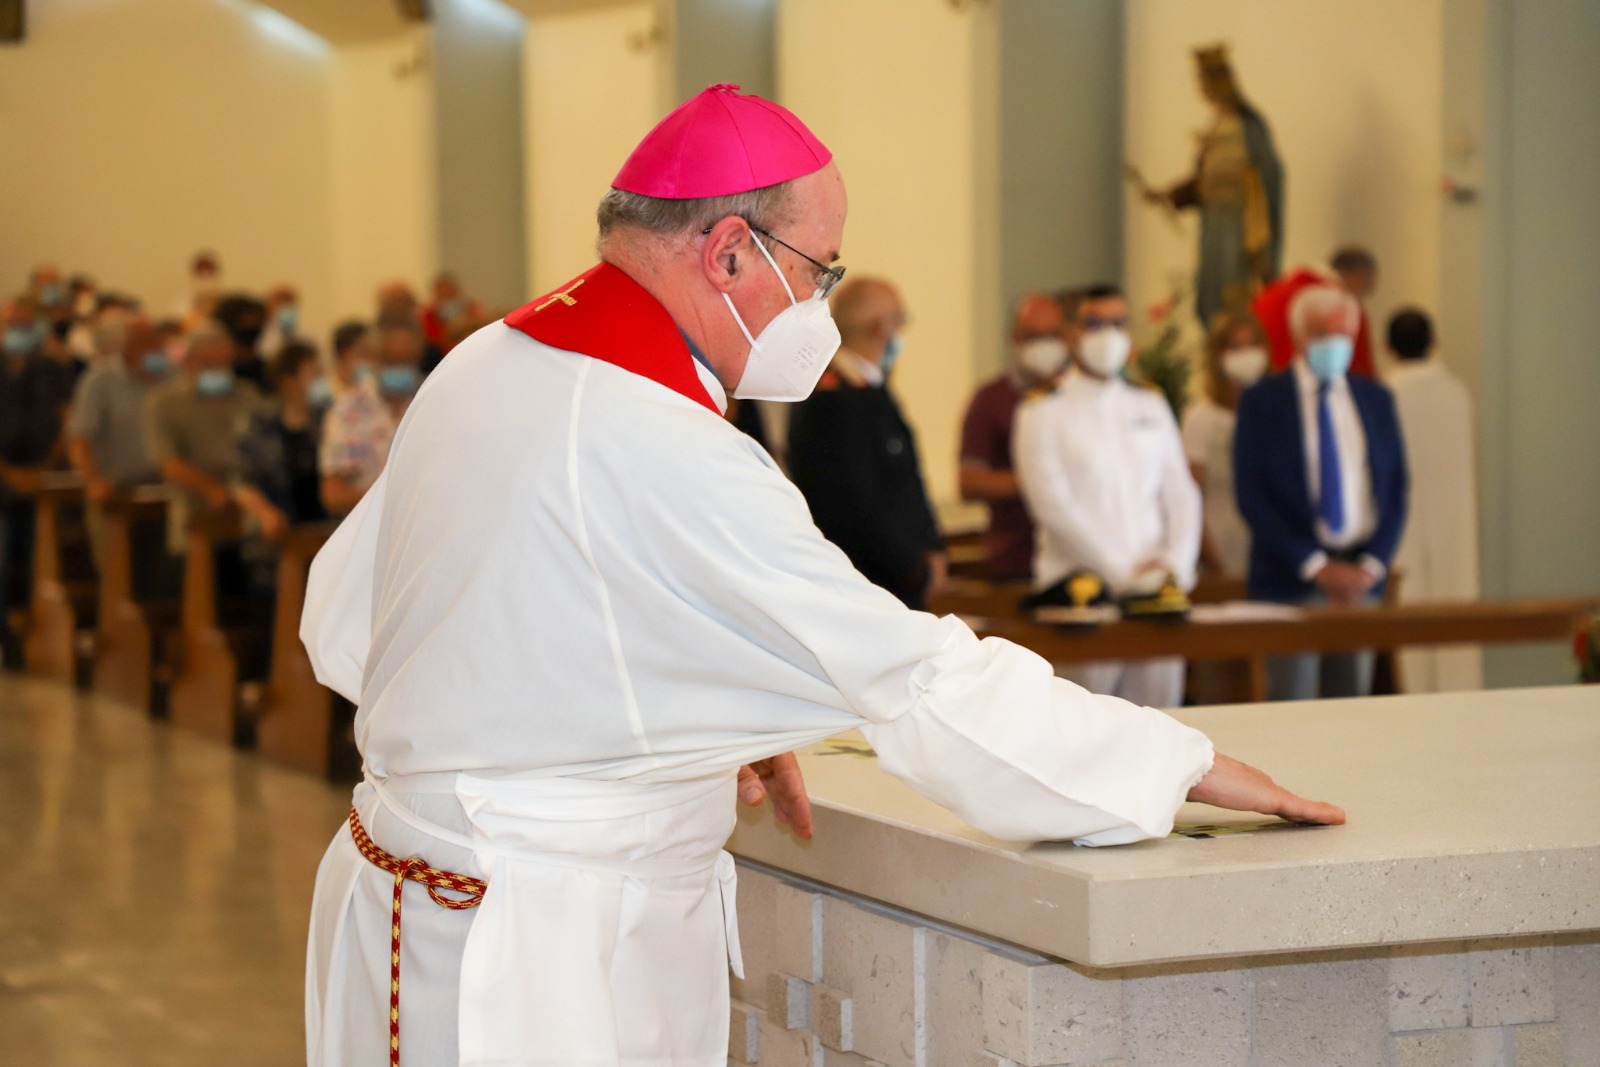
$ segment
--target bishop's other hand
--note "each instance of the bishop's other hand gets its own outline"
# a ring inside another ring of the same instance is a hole
[[[738,793],[740,800],[751,806],[759,805],[764,799],[771,798],[776,819],[780,824],[789,826],[799,838],[808,839],[812,837],[812,820],[811,807],[797,759],[793,753],[786,753],[740,767],[738,778]]]

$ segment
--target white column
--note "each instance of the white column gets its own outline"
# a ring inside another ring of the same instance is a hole
[[[999,298],[997,257],[993,123],[998,112],[996,79],[997,13],[993,5],[953,5],[922,0],[811,0],[780,6],[778,37],[779,97],[833,150],[849,191],[849,216],[840,260],[855,274],[883,276],[901,288],[912,322],[905,335],[905,356],[895,369],[895,389],[917,433],[928,494],[938,506],[956,499],[955,472],[960,419],[976,378],[976,352],[993,344]]]
[[[530,188],[524,241],[531,275],[530,293],[546,292],[595,263],[595,208],[629,151],[667,111],[660,98],[664,66],[668,61],[654,3],[640,2],[531,18],[525,38],[523,91],[526,157]]]

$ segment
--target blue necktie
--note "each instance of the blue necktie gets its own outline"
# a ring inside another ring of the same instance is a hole
[[[1318,389],[1319,492],[1318,511],[1329,532],[1336,536],[1343,530],[1345,520],[1341,470],[1329,399],[1331,383],[1321,382]]]

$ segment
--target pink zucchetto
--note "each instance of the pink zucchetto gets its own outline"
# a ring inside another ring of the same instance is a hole
[[[651,130],[630,155],[611,184],[618,190],[663,199],[688,199],[732,195],[781,183],[815,172],[828,164],[833,154],[787,109],[755,95],[740,95],[738,85],[720,84],[711,86],[683,103]]]

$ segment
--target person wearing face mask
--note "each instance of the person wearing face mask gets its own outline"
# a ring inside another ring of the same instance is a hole
[[[1225,312],[1215,320],[1207,338],[1203,376],[1205,391],[1186,408],[1182,422],[1182,436],[1191,471],[1201,488],[1204,517],[1200,562],[1204,573],[1231,578],[1243,578],[1248,570],[1249,532],[1236,505],[1233,472],[1233,441],[1239,395],[1266,375],[1269,363],[1264,334],[1258,322],[1247,312]]]
[[[327,510],[334,515],[348,514],[382,473],[395,432],[422,380],[419,367],[424,345],[416,324],[408,318],[390,322],[377,331],[376,341],[360,324],[347,324],[334,333],[338,379],[323,430],[318,463],[322,472],[322,499]]]
[[[1286,373],[1275,374],[1244,394],[1239,403],[1234,450],[1235,483],[1239,508],[1252,532],[1248,588],[1255,599],[1292,604],[1329,604],[1346,607],[1380,598],[1406,521],[1409,489],[1407,462],[1393,394],[1378,382],[1349,372],[1362,316],[1355,298],[1339,288],[1320,286],[1303,290],[1291,304],[1289,319],[1296,358]],[[1366,695],[1371,686],[1372,654],[1281,656],[1268,661],[1268,690],[1271,700]]]
[[[831,153],[786,109],[721,84],[696,95],[651,131],[623,165],[598,208],[600,262],[463,341],[411,402],[382,475],[313,562],[301,633],[319,679],[359,704],[356,732],[366,775],[319,868],[308,949],[307,1063],[505,1064],[709,1067],[728,1062],[730,968],[740,977],[734,865],[720,848],[734,825],[736,796],[756,803],[768,789],[800,836],[810,836],[809,810],[790,749],[853,727],[868,732],[882,766],[996,835],[1107,844],[1165,834],[1185,793],[1339,822],[1338,810],[1296,799],[1171,719],[1055,680],[1044,660],[1006,641],[979,641],[961,621],[912,611],[863,577],[815,527],[802,496],[767,453],[723,418],[728,397],[795,402],[808,396],[841,345],[826,299],[838,279],[847,197]],[[418,878],[457,889],[429,896]]]
[[[189,516],[229,507],[239,470],[238,440],[250,416],[261,407],[262,396],[252,383],[238,379],[233,372],[234,340],[221,323],[207,322],[189,334],[182,370],[154,392],[147,402],[144,421],[148,452],[164,480],[178,491],[169,509],[169,550],[181,555]]]
[[[100,507],[118,491],[159,481],[161,475],[149,452],[144,429],[144,411],[151,397],[172,371],[155,325],[142,316],[132,316],[124,323],[120,350],[88,371],[79,381],[72,401],[67,429],[67,451],[73,467],[84,479],[89,507],[85,513],[96,566],[103,560],[103,513]]]
[[[0,634],[9,650],[13,642],[6,631],[9,608],[26,605],[32,562],[34,511],[29,497],[43,471],[59,463],[63,420],[74,384],[69,366],[47,354],[49,328],[36,300],[26,293],[10,301],[0,313],[0,437]]]
[[[264,359],[272,362],[288,345],[304,343],[300,330],[301,325],[298,295],[292,286],[280,283],[266,293],[264,324],[256,347]],[[272,373],[273,381],[277,380],[276,369]]]
[[[920,609],[928,596],[942,593],[948,572],[944,543],[925,492],[915,438],[886,382],[900,353],[906,318],[899,292],[887,282],[873,278],[852,278],[837,289],[831,306],[843,342],[811,396],[794,405],[788,424],[788,468],[823,535],[840,547],[863,575],[911,607]]]
[[[1035,532],[1022,498],[1011,453],[1016,412],[1024,397],[1051,391],[1067,367],[1072,329],[1069,325],[1068,306],[1074,317],[1081,294],[1071,292],[1066,306],[1052,294],[1036,293],[1021,298],[1014,311],[1011,335],[1011,358],[1006,371],[977,389],[963,419],[958,475],[961,499],[986,503],[990,520],[984,538],[987,575],[996,581],[1022,581],[1032,576]]]
[[[1116,286],[1101,284],[1087,290],[1079,307],[1072,367],[1052,394],[1026,402],[1017,416],[1015,453],[1022,494],[1040,532],[1033,579],[1036,590],[1046,590],[1080,568],[1097,574],[1116,597],[1157,591],[1168,578],[1187,591],[1194,586],[1202,527],[1200,493],[1188,469],[1176,421],[1161,394],[1132,385],[1121,376],[1131,351],[1125,296]],[[1185,664],[1177,657],[1067,665],[1062,673],[1094,692],[1113,694],[1150,707],[1174,707],[1182,702]]]

